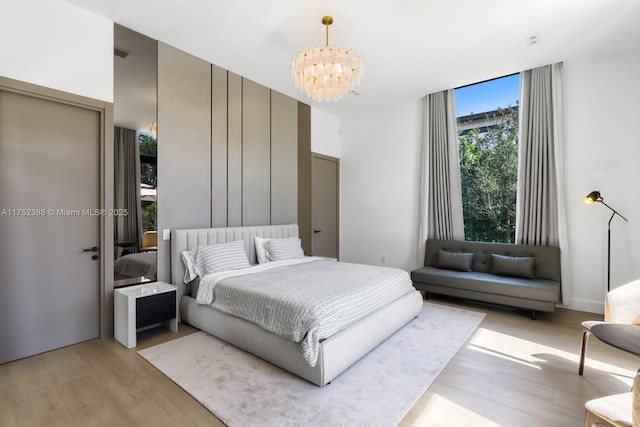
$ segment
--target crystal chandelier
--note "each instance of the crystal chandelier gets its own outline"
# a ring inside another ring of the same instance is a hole
[[[328,35],[330,26],[333,22],[333,17],[326,16],[321,19],[326,28],[326,46],[322,48],[314,48],[299,54],[292,60],[292,74],[296,87],[302,90],[313,100],[320,102],[338,100],[342,98],[357,85],[359,85],[364,75],[364,69],[362,58],[353,51],[335,47],[329,47]]]

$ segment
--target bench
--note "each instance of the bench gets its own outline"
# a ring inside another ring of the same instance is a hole
[[[521,245],[517,244],[427,239],[424,266],[411,272],[411,278],[416,289],[429,293],[445,295],[531,310],[531,318],[536,319],[536,311],[554,312],[556,303],[561,302],[561,279],[560,248],[552,246]]]

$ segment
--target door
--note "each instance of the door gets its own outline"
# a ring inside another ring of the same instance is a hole
[[[2,243],[0,251],[0,363],[36,354],[98,337],[100,332],[100,308],[99,251],[84,251],[99,246],[100,217],[107,214],[98,210],[100,203],[99,189],[101,117],[100,112],[72,104],[0,88],[0,239]]]
[[[312,242],[312,255],[339,258],[339,159],[313,153],[312,158],[312,198],[311,202]]]

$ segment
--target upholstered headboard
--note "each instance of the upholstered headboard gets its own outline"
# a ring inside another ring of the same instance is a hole
[[[197,229],[175,229],[171,231],[171,282],[178,287],[178,298],[180,299],[186,290],[186,286],[183,282],[185,270],[181,255],[183,251],[187,251],[197,247],[239,240],[243,240],[250,264],[257,264],[254,241],[255,237],[275,238],[298,237],[299,231],[297,223],[287,225],[273,225],[217,228]]]

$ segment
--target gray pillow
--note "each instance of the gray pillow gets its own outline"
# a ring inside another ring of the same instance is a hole
[[[461,271],[472,271],[473,253],[461,252],[452,252],[441,250],[439,249],[436,264],[437,268],[454,270]]]
[[[534,273],[534,257],[520,257],[492,254],[492,258],[491,273],[498,275],[519,277],[533,279],[535,278]]]

